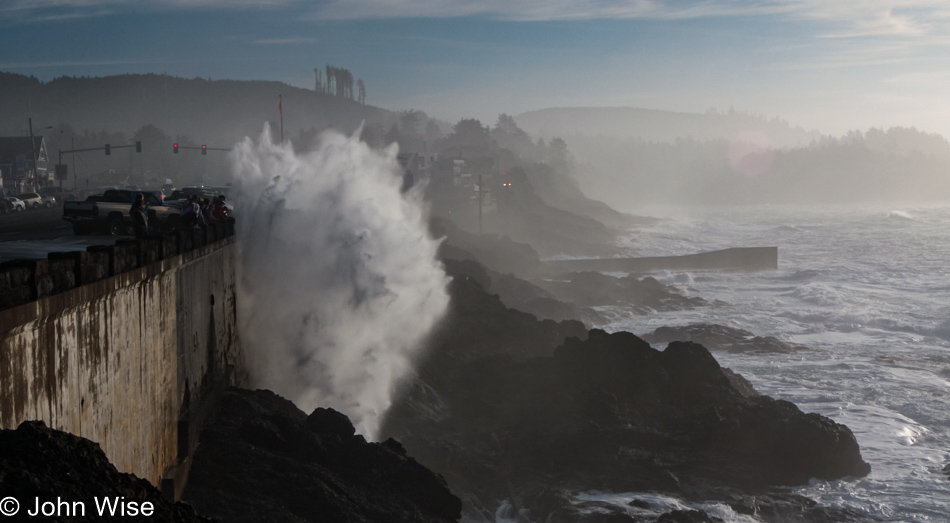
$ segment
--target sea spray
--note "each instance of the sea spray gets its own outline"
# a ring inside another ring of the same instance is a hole
[[[446,290],[447,276],[435,257],[439,242],[430,237],[420,191],[402,193],[396,146],[377,152],[355,138],[330,131],[322,134],[310,152],[295,154],[291,145],[274,145],[267,127],[259,140],[244,139],[232,153],[236,184],[240,337],[249,362],[253,386],[272,389],[308,411],[318,406],[331,406],[349,415],[361,433],[373,440],[397,381],[411,371],[411,359],[445,311],[449,300]]]

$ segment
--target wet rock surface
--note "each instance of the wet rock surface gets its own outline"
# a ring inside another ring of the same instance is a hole
[[[693,342],[675,342],[661,352],[630,333],[580,332],[577,322],[540,321],[506,307],[484,290],[474,268],[446,264],[454,278],[450,290],[453,299],[451,314],[421,364],[417,379],[405,387],[387,417],[382,433],[399,438],[414,457],[446,477],[453,490],[464,499],[467,518],[492,520],[500,500],[509,500],[513,514],[529,514],[532,521],[612,521],[639,521],[630,509],[617,514],[580,514],[567,494],[551,494],[551,487],[570,492],[666,492],[685,499],[713,499],[753,493],[758,504],[752,511],[774,510],[804,518],[806,508],[781,508],[781,494],[761,494],[771,486],[804,484],[812,477],[829,479],[868,474],[851,430],[817,414],[804,414],[791,403],[756,394],[744,379],[722,369],[707,349]]]
[[[692,324],[687,326],[677,327],[659,327],[652,333],[643,336],[643,339],[653,344],[669,343],[675,341],[692,341],[701,344],[713,352],[719,350],[734,353],[754,352],[787,354],[807,350],[807,347],[783,342],[772,336],[764,337],[757,336],[748,331],[716,324]]]
[[[462,502],[450,492],[443,479],[408,456],[400,443],[392,439],[379,443],[369,443],[357,434],[346,416],[331,409],[318,408],[308,416],[290,402],[269,391],[252,391],[232,389],[225,396],[203,430],[184,497],[202,513],[227,522],[443,522],[459,520]]]
[[[701,298],[685,296],[676,288],[661,283],[652,277],[632,275],[624,277],[615,277],[596,272],[586,271],[565,274],[546,279],[532,279],[533,283],[560,299],[582,307],[611,306],[623,305],[642,315],[655,312],[692,309],[697,307],[715,305]]]
[[[607,318],[595,310],[587,307],[578,307],[571,303],[556,299],[551,293],[528,281],[511,274],[504,274],[485,268],[470,255],[455,259],[443,259],[444,263],[454,265],[454,272],[462,272],[475,279],[489,294],[497,294],[505,307],[532,314],[542,320],[549,319],[557,322],[569,320],[578,320],[589,326],[602,325],[607,323]]]
[[[531,275],[538,272],[541,264],[539,255],[536,250],[527,244],[513,241],[510,237],[491,234],[477,235],[461,229],[450,220],[434,218],[430,220],[430,233],[437,238],[446,238],[439,250],[439,259],[476,260],[489,269],[505,273],[513,273],[521,275]]]
[[[23,422],[16,430],[0,430],[0,496],[16,498],[20,504],[20,511],[16,517],[3,518],[10,521],[28,521],[27,512],[34,509],[36,499],[56,503],[61,500],[71,504],[68,508],[60,508],[55,516],[39,516],[33,520],[60,522],[71,521],[154,521],[184,523],[212,521],[198,515],[192,507],[183,503],[172,503],[163,498],[161,492],[148,481],[126,473],[119,472],[110,462],[97,443],[65,432],[50,429],[41,421]],[[113,516],[109,513],[100,517],[95,498],[102,504],[104,498],[124,498],[124,502],[134,502],[140,510],[148,502],[155,510],[149,517],[140,512],[138,516]],[[82,502],[85,511],[80,514],[73,502]]]

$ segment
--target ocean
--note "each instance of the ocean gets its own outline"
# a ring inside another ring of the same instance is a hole
[[[623,307],[604,308],[614,319],[606,330],[648,334],[658,327],[714,322],[805,346],[810,350],[787,354],[713,352],[719,362],[748,378],[761,393],[793,402],[806,412],[817,412],[851,428],[872,471],[866,478],[827,482],[814,480],[809,485],[788,489],[825,505],[848,507],[876,521],[950,521],[950,480],[944,470],[950,460],[950,205],[779,206],[641,209],[637,213],[661,217],[656,224],[632,230],[622,244],[632,255],[653,256],[684,254],[740,246],[779,246],[779,270],[753,273],[659,273],[656,279],[678,288],[682,293],[729,304],[638,316]],[[700,508],[727,521],[755,521],[722,505],[686,504],[676,499],[644,493],[586,493],[586,498],[622,502],[637,498],[651,501],[655,508]]]

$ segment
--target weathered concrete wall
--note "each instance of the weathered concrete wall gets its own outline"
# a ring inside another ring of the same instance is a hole
[[[189,232],[170,237],[125,242],[104,248],[90,248],[90,252],[50,255],[50,259],[0,264],[0,294],[14,295],[22,303],[0,311],[0,428],[14,428],[24,420],[43,419],[49,426],[97,441],[119,470],[133,473],[159,485],[164,473],[183,459],[193,448],[195,439],[179,432],[193,430],[187,421],[198,407],[227,385],[241,384],[242,368],[236,325],[236,310],[232,226],[227,230]]]

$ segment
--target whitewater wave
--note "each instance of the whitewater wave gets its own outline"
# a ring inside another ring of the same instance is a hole
[[[781,279],[789,281],[803,281],[808,280],[815,279],[821,276],[821,271],[815,270],[805,269],[807,270],[798,270],[793,273],[783,277]]]
[[[906,211],[900,210],[894,210],[889,212],[886,216],[889,220],[918,221],[919,220]]]
[[[817,305],[829,307],[837,307],[845,305],[849,303],[849,296],[844,292],[834,287],[827,284],[816,282],[812,282],[797,287],[788,294],[793,297],[805,302]]]
[[[430,238],[421,194],[416,189],[402,195],[396,147],[376,152],[354,137],[332,132],[322,134],[311,152],[296,153],[290,144],[275,144],[267,128],[259,139],[238,143],[232,154],[236,183],[236,203],[242,218],[238,223],[238,278],[240,333],[250,363],[252,386],[268,388],[291,399],[304,410],[328,405],[348,414],[361,433],[372,439],[390,403],[395,384],[411,372],[412,359],[448,306],[447,277],[435,255],[440,241]]]

